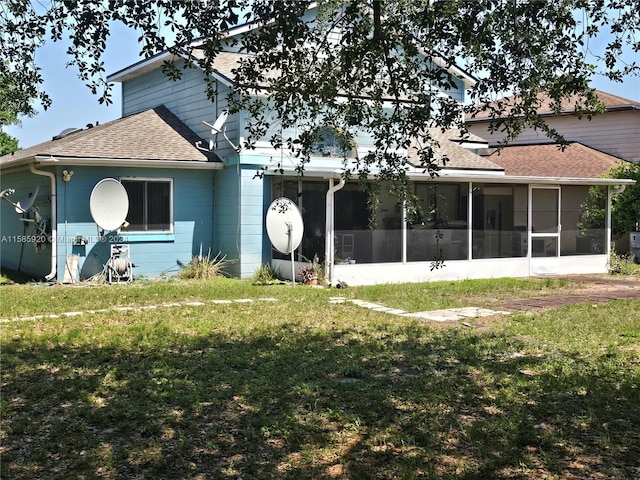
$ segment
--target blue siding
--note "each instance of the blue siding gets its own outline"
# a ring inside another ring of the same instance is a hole
[[[3,267],[21,271],[40,280],[51,272],[52,245],[48,244],[38,252],[34,243],[34,227],[30,224],[21,221],[22,215],[16,212],[13,206],[5,201],[0,201],[0,262]],[[51,220],[51,190],[49,178],[33,174],[29,171],[22,171],[14,173],[3,173],[0,177],[0,191],[11,188],[16,192],[7,198],[16,203],[30,192],[38,185],[39,192],[34,206],[44,218]]]
[[[126,81],[122,85],[123,116],[143,111],[160,105],[164,105],[200,137],[206,140],[212,138],[210,129],[203,122],[211,124],[215,121],[219,114],[228,107],[227,96],[229,88],[221,83],[217,83],[218,96],[214,101],[207,97],[205,76],[201,70],[197,69],[182,70],[182,78],[176,81],[170,79],[158,68]],[[239,144],[239,114],[230,115],[225,125],[227,135],[235,145]],[[216,145],[216,150],[221,159],[233,156],[235,152],[225,139],[221,133],[214,138]],[[180,61],[177,68],[181,68],[184,63]]]
[[[239,255],[239,224],[238,220],[239,216],[239,182],[236,167],[228,166],[224,169],[216,172],[215,176],[214,203],[215,207],[214,226],[214,234],[213,238],[216,252],[227,256],[227,260],[234,262],[226,268],[227,273],[234,276],[239,276],[240,272]]]
[[[237,164],[228,166],[222,171],[216,172],[215,204],[216,210],[214,225],[215,229],[214,240],[217,249],[235,262],[227,269],[228,273],[241,278],[251,278],[254,274],[256,269],[270,259],[268,247],[265,242],[264,218],[270,197],[269,180],[254,178],[258,167],[251,165],[239,167]]]
[[[100,273],[110,254],[110,244],[119,240],[115,232],[102,237],[97,226],[92,220],[89,208],[89,198],[94,185],[103,178],[135,177],[173,179],[173,218],[174,232],[168,241],[158,240],[158,235],[135,234],[131,236],[131,242],[127,241],[128,237],[124,229],[120,238],[130,245],[131,260],[135,264],[134,277],[144,276],[153,277],[176,274],[182,265],[189,263],[193,256],[213,253],[213,171],[125,168],[111,169],[103,168],[75,167],[72,181],[63,184],[59,190],[58,233],[61,238],[58,244],[58,279],[62,282],[66,255],[73,253],[80,257],[80,278],[85,279]],[[73,239],[79,235],[90,241],[85,246],[73,245]]]
[[[254,177],[258,167],[249,165],[241,170],[241,234],[241,278],[249,278],[253,276],[256,270],[264,261],[264,238],[265,234],[264,220],[267,208],[269,204],[266,200],[265,189],[269,184],[261,178]]]

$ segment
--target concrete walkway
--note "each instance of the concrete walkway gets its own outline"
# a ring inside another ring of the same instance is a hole
[[[565,279],[575,284],[575,290],[570,292],[551,295],[523,298],[514,298],[498,305],[494,309],[475,307],[456,308],[417,312],[409,312],[366,301],[341,297],[330,297],[330,303],[352,303],[361,307],[390,314],[438,322],[452,322],[475,318],[509,314],[517,312],[538,312],[571,304],[588,302],[593,304],[604,303],[614,300],[625,300],[640,299],[640,279],[627,277],[619,277],[608,275],[576,275],[572,276],[554,277]]]

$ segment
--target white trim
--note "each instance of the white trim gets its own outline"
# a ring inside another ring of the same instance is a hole
[[[595,185],[614,186],[631,185],[635,184],[635,180],[625,179],[601,178],[555,177],[511,176],[505,175],[503,171],[477,170],[463,170],[443,169],[438,172],[438,177],[433,177],[427,173],[423,173],[420,168],[414,168],[406,172],[407,178],[412,181],[453,182],[500,183],[551,185]],[[335,162],[336,158],[312,157],[312,163],[305,165],[304,176],[326,178],[333,173],[338,166]],[[291,167],[281,166],[285,174],[299,176],[292,161]],[[282,172],[266,171],[266,175],[279,174]],[[377,177],[372,169],[371,179]],[[315,159],[318,165],[313,165]]]
[[[430,59],[430,60],[438,66],[444,69],[451,74],[459,78],[463,83],[466,88],[472,87],[477,84],[477,79],[466,73],[459,67],[455,65],[449,65],[445,62],[443,58],[436,56]],[[425,55],[426,58],[430,58],[429,57]]]
[[[562,227],[561,223],[562,207],[561,203],[562,193],[560,185],[548,185],[530,184],[528,190],[529,199],[528,200],[528,243],[527,248],[530,261],[530,275],[534,276],[542,274],[554,274],[559,273],[559,261],[561,249],[561,233]],[[540,190],[555,191],[557,196],[557,203],[556,232],[533,232],[533,190]],[[543,239],[545,238],[555,238],[556,244],[556,251],[554,256],[546,257],[534,257],[533,252],[533,239]]]
[[[141,75],[147,72],[158,68],[166,61],[175,61],[179,59],[183,59],[187,60],[187,55],[176,55],[166,51],[155,56],[132,65],[112,74],[106,77],[108,82],[123,82]],[[211,74],[213,78],[228,87],[233,86],[233,81],[218,71],[214,69]],[[198,60],[194,61],[197,65]]]
[[[121,82],[129,79],[156,68],[165,61],[174,58],[179,58],[168,51],[164,51],[152,57],[142,60],[116,72],[107,76],[107,82]]]
[[[90,166],[96,167],[100,166],[113,167],[131,167],[154,168],[205,169],[203,170],[216,169],[223,169],[225,165],[221,162],[204,161],[176,160],[144,159],[123,159],[101,158],[91,158],[81,157],[75,158],[38,155],[24,160],[27,162],[34,158],[36,163],[43,165],[67,165]]]

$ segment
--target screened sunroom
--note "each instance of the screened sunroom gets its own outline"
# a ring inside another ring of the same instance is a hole
[[[326,266],[327,281],[332,284],[341,281],[353,285],[414,281],[556,274],[605,273],[608,265],[610,230],[609,208],[611,196],[623,187],[624,181],[609,179],[549,178],[545,177],[511,177],[504,175],[454,175],[445,173],[434,179],[422,174],[414,174],[412,186],[419,207],[411,210],[387,189],[381,188],[376,197],[376,209],[371,210],[371,194],[356,182],[343,182],[337,174],[316,178],[308,174],[302,179],[280,177],[272,182],[272,197],[286,196],[297,202],[305,225],[303,240],[294,257],[303,263],[317,256]],[[597,207],[606,214],[597,217],[586,212],[590,197],[605,199]],[[273,251],[273,263],[285,273],[287,258]],[[604,189],[609,195],[594,196],[594,189]]]

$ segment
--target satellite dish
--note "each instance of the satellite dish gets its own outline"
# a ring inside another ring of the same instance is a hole
[[[129,199],[125,188],[118,180],[111,178],[105,178],[98,182],[94,187],[91,193],[90,200],[90,211],[93,219],[98,226],[105,231],[114,231],[121,227],[125,221],[129,208]]]
[[[78,132],[82,130],[81,128],[71,127],[72,128],[67,128],[63,130],[57,135],[52,138],[52,140],[58,140],[63,138],[73,133]]]
[[[39,186],[36,186],[33,190],[23,197],[16,203],[15,208],[16,213],[21,213],[19,214],[25,213],[32,207],[35,201],[39,191]]]
[[[265,221],[266,225],[267,233],[272,244],[279,252],[291,255],[291,263],[292,285],[295,285],[295,276],[294,251],[300,244],[303,236],[304,226],[302,216],[296,204],[291,200],[285,197],[281,197],[273,201],[268,208]]]
[[[288,254],[292,252],[300,245],[303,235],[304,226],[301,214],[296,204],[291,200],[285,197],[281,197],[273,201],[269,207],[266,216],[266,225],[267,233],[272,244],[278,251],[284,254]]]
[[[211,128],[211,133],[214,135],[221,132],[224,125],[227,119],[229,114],[227,110],[223,110],[216,120],[213,125],[203,121],[204,124]]]

